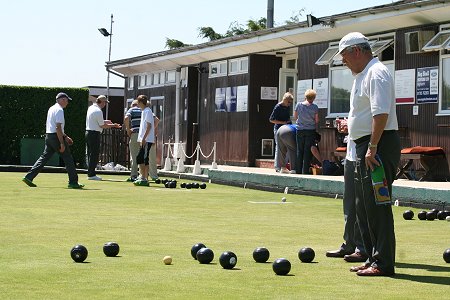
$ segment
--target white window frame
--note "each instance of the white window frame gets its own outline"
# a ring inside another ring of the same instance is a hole
[[[242,58],[237,58],[228,60],[228,75],[233,75],[247,73],[248,71],[248,57],[240,57]],[[233,72],[231,67],[233,63],[236,63],[237,69],[234,71]],[[247,61],[247,68],[243,68],[243,62]]]
[[[146,87],[147,83],[147,74],[141,74],[139,75],[138,76],[138,88],[141,89]]]
[[[333,57],[338,53],[338,50],[339,48],[337,43],[333,43],[335,44],[330,44],[330,45],[323,53],[315,63],[317,65],[328,65],[333,61]],[[333,54],[328,57],[329,54],[327,53]]]
[[[224,61],[218,61],[210,63],[209,64],[209,78],[220,77],[227,76],[227,67],[228,65],[227,60],[222,60]],[[218,72],[213,74],[213,72],[211,71],[215,68],[217,71]],[[225,66],[225,68],[222,67]]]
[[[450,42],[450,29],[446,29],[448,30],[442,30],[435,35],[422,49],[424,51],[439,51],[445,49],[443,48],[448,49]],[[442,42],[437,44],[435,42],[443,35],[448,35],[446,39]]]
[[[128,78],[128,90],[133,90],[134,88],[134,75],[129,77]]]
[[[443,60],[450,60],[450,36],[446,41],[441,44],[440,54],[439,61],[439,93],[438,108],[438,112],[435,116],[446,116],[450,115],[450,109],[442,109],[444,81],[443,66]],[[424,48],[430,43],[441,33],[446,33],[450,32],[450,24],[445,24],[440,26],[440,31],[430,41]]]
[[[165,82],[166,84],[175,83],[176,81],[176,71],[174,70],[168,70],[170,71],[166,71],[165,76]],[[173,73],[173,79],[171,78],[172,76]]]

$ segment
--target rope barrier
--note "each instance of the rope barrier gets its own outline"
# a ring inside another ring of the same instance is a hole
[[[169,141],[170,142],[163,144],[168,146],[167,155],[165,162],[164,171],[171,171],[172,168],[170,158],[176,159],[179,157],[178,161],[177,170],[178,173],[184,173],[184,162],[183,162],[185,158],[190,159],[197,155],[196,160],[194,165],[194,169],[193,173],[197,175],[201,174],[200,162],[199,158],[200,154],[206,159],[210,158],[213,154],[213,160],[211,169],[217,169],[216,156],[216,142],[214,142],[214,146],[209,155],[205,155],[202,150],[199,143],[201,142],[197,141],[197,146],[191,156],[187,155],[185,151],[182,143],[178,143],[178,157],[175,157],[175,148],[176,143],[171,143],[170,138]],[[174,150],[170,149],[173,144]],[[179,155],[181,151],[181,155]]]

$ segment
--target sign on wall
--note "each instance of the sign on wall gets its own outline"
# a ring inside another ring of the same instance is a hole
[[[277,87],[261,87],[261,100],[277,100]]]
[[[311,89],[312,89],[312,79],[307,79],[305,80],[299,80],[297,86],[297,99],[295,99],[295,103],[302,102],[304,99],[304,97],[306,90]],[[294,106],[295,108],[295,105]]]
[[[415,85],[416,79],[415,81],[416,69],[408,69],[404,70],[395,70],[395,96],[397,104],[415,104]]]
[[[316,92],[316,98],[314,102],[319,108],[327,108],[328,104],[328,78],[320,78],[318,79],[314,79],[313,82],[313,88]]]
[[[215,104],[216,106],[215,111],[218,112],[225,112],[226,110],[226,105],[225,101],[226,95],[226,88],[216,88],[215,99]]]
[[[429,103],[437,103],[438,101],[439,86],[438,83],[438,67],[427,67],[425,68],[418,68],[417,71],[416,96],[418,104]]]
[[[248,85],[244,85],[246,86],[238,86],[237,89],[237,100],[236,111],[238,112],[247,111],[248,101]]]

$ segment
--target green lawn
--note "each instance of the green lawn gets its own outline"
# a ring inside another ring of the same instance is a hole
[[[34,181],[39,187],[31,189],[21,182],[22,173],[0,173],[0,299],[101,299],[117,297],[124,299],[162,298],[173,299],[391,299],[448,299],[450,292],[450,265],[444,262],[442,254],[446,248],[450,248],[450,221],[406,221],[401,217],[405,207],[394,207],[397,242],[397,276],[375,278],[359,277],[349,271],[350,264],[342,260],[325,257],[325,251],[337,248],[342,242],[343,221],[341,200],[287,194],[287,203],[281,203],[282,194],[210,184],[206,190],[166,189],[161,185],[152,184],[150,188],[136,187],[123,181],[125,177],[103,176],[111,181],[94,182],[85,180],[85,175],[80,176],[80,182],[87,184],[84,190],[67,190],[67,174],[40,174]],[[270,263],[258,264],[253,261],[252,250],[259,246],[266,246],[271,252],[270,262],[283,256],[292,262],[291,276],[275,276]],[[201,241],[215,252],[214,262],[204,266],[191,258],[190,247]],[[228,250],[239,256],[235,270],[223,270],[218,261],[220,254]],[[69,251],[76,244],[83,244],[90,251],[86,263],[73,263]],[[297,251],[304,246],[312,247],[316,253],[315,263],[307,264],[299,262]],[[115,240],[121,247],[119,257],[109,258],[102,253],[103,243]],[[168,266],[162,263],[162,258],[167,255],[173,256],[173,264]],[[418,209],[413,209],[417,216]]]

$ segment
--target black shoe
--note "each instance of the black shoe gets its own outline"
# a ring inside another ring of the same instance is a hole
[[[351,251],[347,251],[341,248],[341,249],[336,250],[332,251],[327,251],[326,254],[327,257],[333,257],[342,258],[346,255],[348,255],[354,253]]]

